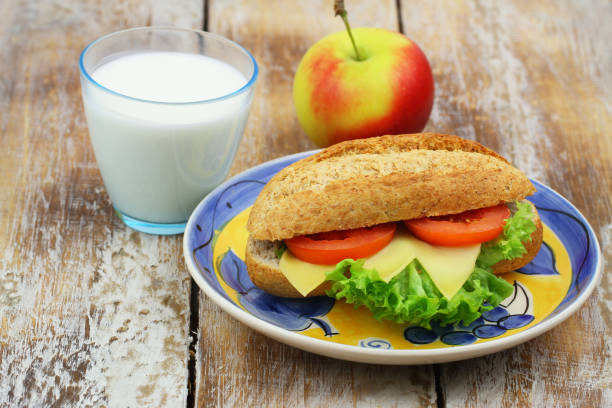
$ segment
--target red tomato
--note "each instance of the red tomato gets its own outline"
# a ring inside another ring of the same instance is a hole
[[[471,245],[488,241],[493,239],[500,235],[505,224],[505,220],[509,218],[511,214],[506,204],[497,206],[473,210],[458,214],[436,217],[429,217],[403,221],[409,230],[417,237],[422,240],[434,245],[447,246],[462,246]]]
[[[392,240],[397,226],[395,222],[376,226],[342,231],[335,231],[291,238],[285,241],[290,252],[298,258],[306,262],[317,264],[333,265],[347,258],[358,259],[369,256],[381,250]]]

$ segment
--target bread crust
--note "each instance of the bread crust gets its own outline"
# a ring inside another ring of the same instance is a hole
[[[323,150],[317,154],[310,156],[300,161],[301,163],[316,162],[320,162],[333,157],[349,156],[359,154],[377,154],[396,153],[414,150],[435,150],[458,151],[474,152],[493,156],[507,163],[507,160],[494,151],[477,142],[461,138],[454,135],[434,133],[426,133],[391,135],[386,135],[374,138],[358,139],[347,141],[333,145]]]
[[[247,223],[247,229],[256,240],[278,240],[325,231],[350,229],[407,219],[456,213],[522,199],[536,191],[527,177],[496,153],[475,142],[449,135],[431,134],[386,136],[342,142],[293,164],[282,170],[269,181],[256,200]]]

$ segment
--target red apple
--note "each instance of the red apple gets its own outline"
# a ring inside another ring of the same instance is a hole
[[[400,33],[378,28],[357,28],[352,30],[359,58],[346,31],[334,33],[317,42],[307,51],[299,65],[294,79],[293,96],[299,122],[312,141],[319,146],[327,146],[341,141],[387,134],[415,133],[423,130],[431,113],[434,97],[434,84],[432,72],[426,57],[416,44]]]

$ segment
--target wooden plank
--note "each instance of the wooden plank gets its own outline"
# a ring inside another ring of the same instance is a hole
[[[0,406],[181,406],[186,402],[190,280],[183,265],[180,237],[163,238],[136,233],[123,226],[114,215],[102,183],[89,141],[80,95],[78,57],[84,46],[101,35],[126,27],[159,24],[201,27],[203,8],[201,2],[181,1],[169,6],[160,1],[89,1],[0,2],[0,156],[0,384]]]
[[[584,213],[599,235],[608,269],[612,263],[612,121],[610,114],[612,91],[612,61],[609,50],[612,28],[608,22],[612,9],[610,2],[598,1],[585,4],[568,1],[526,1],[484,3],[468,0],[457,2],[431,2],[403,0],[401,4],[402,22],[406,33],[421,45],[430,60],[436,79],[436,104],[427,129],[454,133],[478,140],[502,153],[530,176],[547,183],[569,199]],[[612,363],[610,358],[612,315],[612,282],[605,272],[604,278],[586,306],[559,327],[524,345],[483,358],[441,366],[441,385],[445,390],[447,406],[612,406]]]
[[[199,374],[198,401],[200,406],[379,406],[433,406],[436,398],[432,367],[388,367],[349,363],[322,357],[298,350],[269,339],[239,323],[221,311],[207,297],[201,296],[198,360]],[[209,30],[236,40],[254,53],[261,69],[249,122],[232,171],[236,173],[264,161],[291,153],[314,148],[300,128],[296,118],[291,95],[293,76],[301,57],[310,45],[329,33],[343,29],[342,21],[332,15],[332,1],[287,2],[279,1],[211,1],[209,8]],[[365,1],[352,1],[348,4],[352,25],[384,26],[397,30],[397,16],[394,1],[371,2]]]

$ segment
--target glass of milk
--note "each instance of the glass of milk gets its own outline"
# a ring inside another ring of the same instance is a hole
[[[245,127],[253,95],[253,86],[258,74],[257,63],[251,54],[237,43],[208,32],[167,27],[142,27],[116,32],[100,38],[87,46],[80,55],[80,74],[84,107],[95,156],[107,191],[114,208],[125,224],[134,229],[152,234],[174,234],[183,232],[188,217],[203,197],[224,180],[228,172]]]

